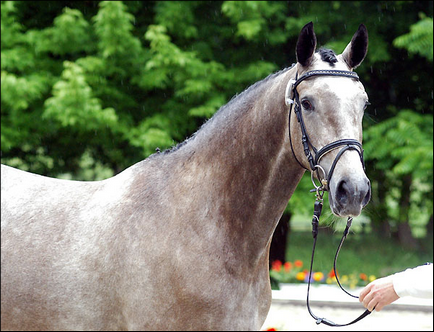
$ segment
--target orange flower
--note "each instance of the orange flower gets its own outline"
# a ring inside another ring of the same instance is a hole
[[[329,272],[328,277],[331,278],[336,277],[336,276],[333,269]]]
[[[295,261],[294,262],[294,266],[300,268],[303,266],[303,262],[301,260],[297,260]]]
[[[359,279],[366,281],[368,278],[366,274],[364,273],[360,273],[359,277],[361,278]]]
[[[289,272],[292,268],[292,263],[290,262],[285,262],[284,264],[284,268],[285,272]]]
[[[299,272],[298,274],[297,272],[296,279],[300,281],[304,281],[305,277],[305,273],[303,272]]]
[[[272,265],[272,270],[278,272],[280,272],[282,267],[282,262],[279,260],[277,260],[273,262]]]
[[[274,328],[272,327],[267,329],[265,330],[267,331],[278,331]]]

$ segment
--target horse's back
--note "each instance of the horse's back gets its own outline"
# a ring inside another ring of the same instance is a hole
[[[1,211],[2,233],[2,247],[3,245],[3,230],[11,230],[15,234],[24,232],[28,234],[44,236],[48,235],[50,231],[54,231],[53,227],[66,224],[81,219],[80,214],[83,209],[85,204],[90,201],[95,192],[99,187],[99,183],[62,180],[46,177],[19,170],[5,165],[1,165]]]
[[[54,179],[33,174],[2,165],[1,199],[1,295],[2,329],[16,329],[21,330],[44,329],[58,330],[70,326],[86,329],[90,329],[105,326],[101,312],[95,307],[115,305],[115,300],[111,304],[105,303],[100,294],[104,292],[108,282],[103,275],[110,272],[98,266],[101,255],[108,248],[101,248],[97,245],[101,238],[112,232],[110,218],[104,218],[104,211],[109,210],[116,195],[121,195],[123,191],[114,181],[83,182]],[[110,191],[104,190],[112,184],[119,189]],[[85,325],[90,321],[96,322],[95,326]],[[107,319],[108,324],[114,325],[112,319]],[[75,318],[75,322],[70,321],[69,316]]]

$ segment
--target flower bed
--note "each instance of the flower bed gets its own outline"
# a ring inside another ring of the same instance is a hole
[[[287,262],[283,263],[277,259],[276,261],[272,262],[272,266],[270,272],[270,277],[274,286],[278,288],[278,283],[307,283],[309,278],[309,273],[308,269],[304,268],[304,263],[300,260],[296,260],[293,262]],[[341,284],[351,289],[360,286],[365,286],[377,278],[373,275],[369,276],[361,272],[354,272],[354,273],[343,275],[339,275],[339,279]],[[336,284],[336,278],[333,269],[330,271],[312,271],[311,283]]]

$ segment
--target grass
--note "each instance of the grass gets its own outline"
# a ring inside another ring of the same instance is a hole
[[[373,275],[378,278],[433,261],[433,238],[420,239],[421,246],[419,250],[411,250],[401,247],[395,240],[380,238],[372,234],[356,233],[350,232],[340,252],[337,264],[337,268],[340,275],[355,273],[364,273],[368,275]],[[340,231],[332,233],[321,228],[316,245],[314,264],[314,270],[321,271],[330,271],[333,267],[334,256],[343,233]],[[298,259],[302,261],[306,269],[309,269],[312,250],[313,239],[310,231],[294,231],[289,234],[286,255],[286,261],[293,262]]]

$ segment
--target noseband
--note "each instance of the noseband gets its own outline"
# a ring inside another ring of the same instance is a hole
[[[321,323],[330,326],[340,327],[354,324],[371,313],[367,308],[364,313],[354,320],[346,324],[337,324],[325,318],[320,318],[313,314],[309,304],[309,296],[313,265],[314,255],[318,232],[319,220],[322,209],[324,192],[329,190],[329,186],[333,172],[337,163],[346,150],[354,150],[358,152],[361,161],[364,168],[363,149],[361,143],[353,139],[343,139],[335,141],[325,146],[318,150],[312,143],[307,132],[302,115],[297,87],[302,81],[318,76],[333,76],[344,77],[359,80],[358,76],[355,72],[338,70],[314,70],[306,73],[299,78],[297,72],[295,80],[291,79],[288,83],[285,93],[285,104],[290,107],[289,114],[289,138],[292,151],[295,159],[303,169],[304,167],[297,158],[294,152],[291,136],[291,113],[294,104],[294,110],[301,129],[303,149],[310,166],[312,181],[315,188],[311,192],[316,192],[316,198],[312,223],[312,233],[314,238],[308,284],[307,297],[307,307],[310,314],[316,321],[317,325]],[[359,298],[351,294],[344,289],[339,281],[338,275],[336,269],[336,264],[339,253],[344,241],[348,234],[352,221],[352,217],[348,217],[347,224],[335,255],[333,267],[336,279],[338,284],[343,291],[354,298]],[[325,171],[319,164],[321,158],[326,154],[341,147],[334,160],[327,175]],[[313,175],[317,171],[317,177],[321,184],[316,186]],[[321,170],[324,176],[320,179],[319,169]],[[311,149],[315,155],[312,155]]]

